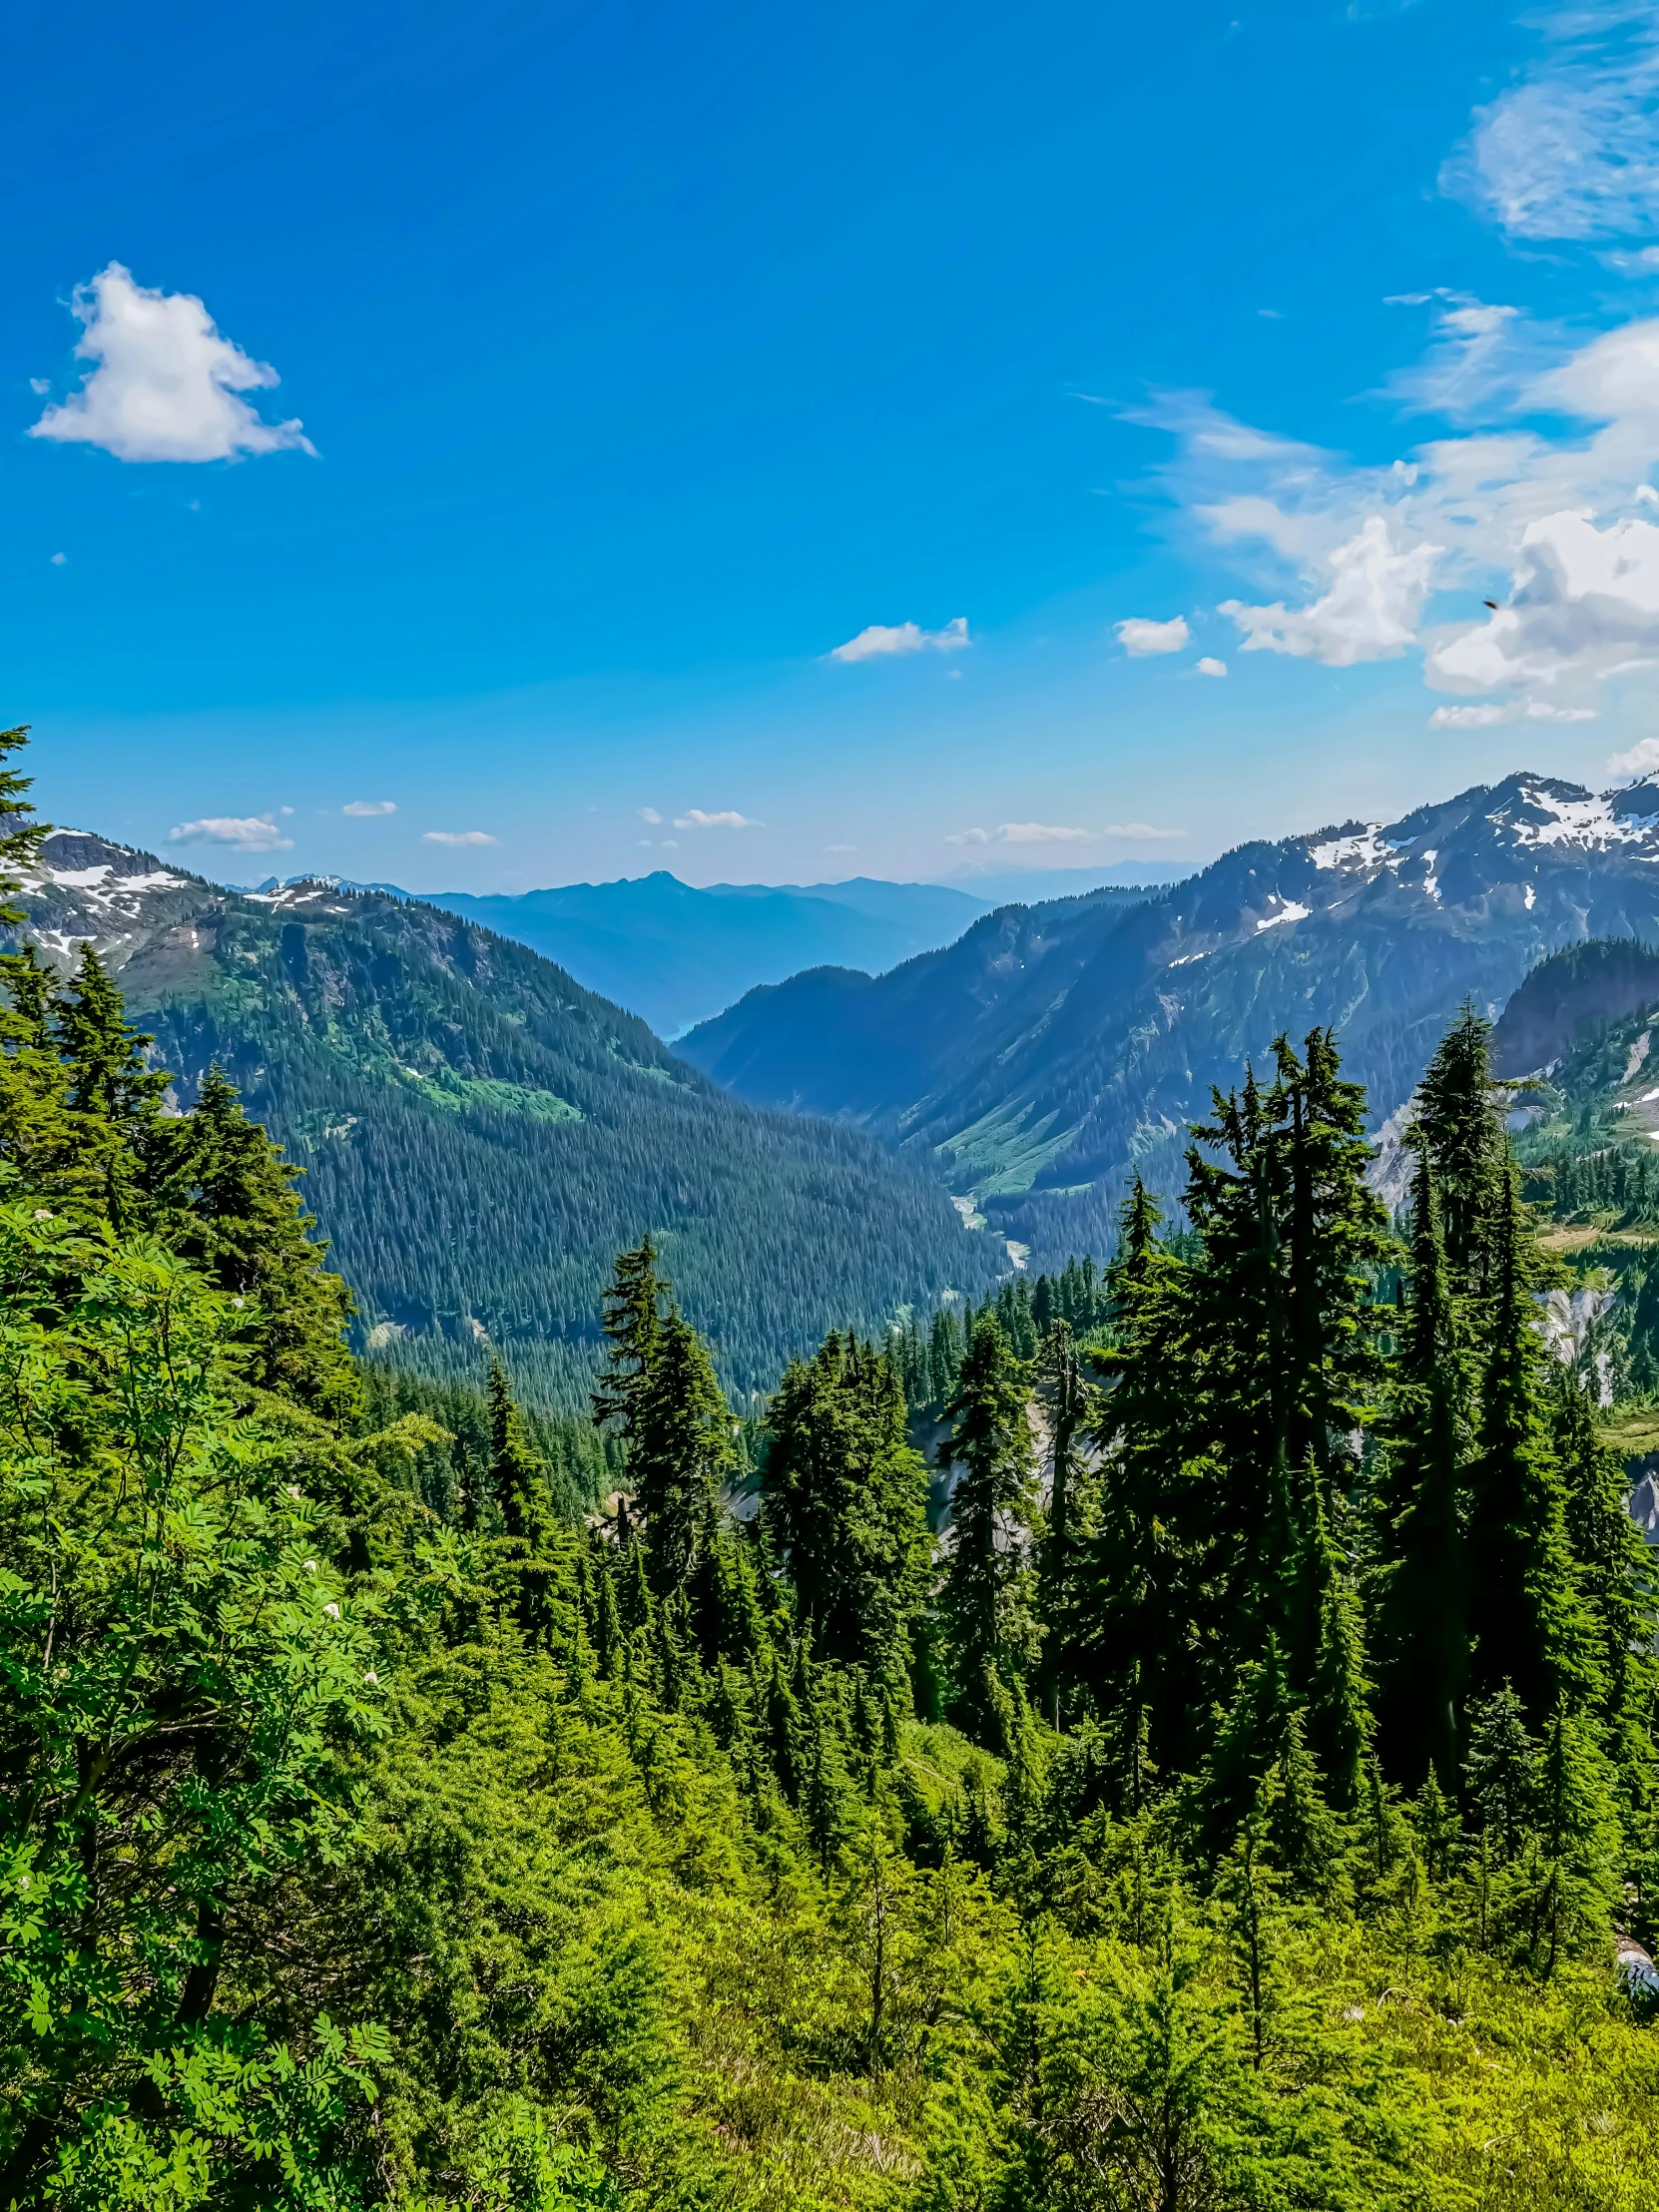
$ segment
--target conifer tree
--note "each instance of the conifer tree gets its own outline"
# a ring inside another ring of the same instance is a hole
[[[648,1235],[639,1246],[617,1255],[611,1284],[604,1293],[602,1327],[607,1341],[606,1366],[592,1392],[592,1416],[596,1426],[611,1426],[626,1443],[633,1440],[650,1385],[651,1372],[659,1341],[669,1286],[658,1271],[656,1251]]]
[[[286,1162],[261,1125],[248,1119],[234,1085],[216,1063],[204,1075],[193,1112],[161,1122],[154,1134],[146,1216],[158,1233],[230,1295],[248,1302],[247,1340],[255,1351],[251,1379],[265,1388],[280,1389],[333,1418],[348,1418],[356,1409],[361,1391],[342,1337],[353,1307],[342,1283],[325,1268],[327,1245],[313,1240],[314,1218],[303,1212],[293,1182],[302,1171]]]
[[[1578,1569],[1580,1592],[1596,1626],[1596,1649],[1604,1688],[1600,1707],[1617,1757],[1637,1802],[1646,1802],[1653,1790],[1650,1718],[1655,1690],[1653,1569],[1646,1541],[1631,1518],[1626,1501],[1627,1482],[1622,1457],[1599,1439],[1591,1400],[1568,1362],[1555,1363],[1551,1409],[1554,1448],[1566,1489],[1565,1514],[1567,1534]]]
[[[1491,1022],[1466,1000],[1458,1018],[1443,1036],[1417,1089],[1413,1119],[1416,1138],[1426,1153],[1438,1199],[1441,1231],[1450,1292],[1455,1299],[1484,1294],[1491,1248],[1487,1230],[1488,1218],[1501,1203],[1505,1155],[1498,1089],[1490,1067]]]
[[[1160,1211],[1137,1176],[1122,1209],[1118,1252],[1106,1279],[1113,1315],[1112,1346],[1097,1358],[1107,1382],[1091,1430],[1100,1459],[1093,1531],[1081,1546],[1062,1638],[1115,1747],[1125,1802],[1138,1803],[1143,1765],[1180,1771],[1196,1759],[1209,1696],[1198,1643],[1204,1632],[1202,1583],[1209,1524],[1206,1490],[1210,1475],[1195,1392],[1186,1385],[1197,1360],[1189,1337],[1191,1267],[1160,1247]]]
[[[1471,1690],[1484,1697],[1511,1686],[1535,1728],[1545,1720],[1563,1694],[1577,1707],[1603,1691],[1594,1626],[1581,1599],[1566,1529],[1566,1496],[1546,1415],[1544,1361],[1528,1279],[1529,1226],[1521,1200],[1518,1170],[1503,1161],[1487,1223],[1485,1256],[1477,1263],[1489,1286],[1478,1429],[1468,1479],[1470,1545],[1477,1562],[1468,1579]]]
[[[1073,1580],[1085,1527],[1081,1489],[1083,1466],[1080,1444],[1098,1412],[1099,1389],[1086,1379],[1069,1323],[1056,1315],[1040,1342],[1037,1366],[1037,1394],[1047,1419],[1051,1476],[1046,1542],[1042,1546],[1040,1604],[1046,1627],[1042,1672],[1043,1700],[1056,1726],[1060,1720],[1063,1679],[1072,1672],[1067,1623],[1074,1604]]]
[[[1383,1424],[1384,1468],[1379,1496],[1379,1600],[1382,1719],[1390,1767],[1413,1786],[1433,1772],[1443,1790],[1456,1787],[1463,1696],[1468,1664],[1467,1592],[1461,1489],[1469,1443],[1464,1359],[1440,1226],[1439,1200],[1426,1136],[1416,1143],[1412,1204],[1410,1298]]]
[[[643,1387],[629,1411],[629,1464],[638,1505],[645,1515],[648,1568],[654,1592],[663,1597],[680,1584],[693,1567],[711,1503],[718,1503],[722,1481],[733,1459],[732,1418],[703,1339],[678,1311],[672,1309],[658,1326]]]
[[[67,1105],[87,1134],[83,1142],[103,1155],[103,1203],[110,1222],[119,1231],[136,1226],[141,1210],[140,1188],[152,1157],[163,1096],[170,1077],[149,1067],[146,1054],[154,1039],[127,1024],[123,999],[91,944],[86,943],[70,981],[54,1001],[55,1031],[68,1074]]]
[[[908,1440],[904,1396],[894,1365],[884,1352],[832,1334],[810,1362],[792,1362],[769,1410],[770,1443],[761,1483],[763,1519],[778,1554],[788,1562],[801,1619],[813,1623],[816,1647],[824,1658],[866,1668],[897,1694],[907,1675],[910,1624],[923,1596],[928,1548],[925,1466]]]
[[[977,1320],[949,1410],[954,1428],[940,1451],[941,1464],[960,1468],[951,1497],[949,1551],[942,1602],[951,1673],[953,1709],[966,1730],[981,1741],[998,1741],[997,1687],[1020,1683],[1035,1655],[1036,1633],[1030,1605],[1031,1574],[1026,1555],[1034,1511],[1032,1474],[1034,1450],[1027,1410],[1027,1379],[994,1317]]]

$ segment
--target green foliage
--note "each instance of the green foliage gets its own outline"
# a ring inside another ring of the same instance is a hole
[[[343,1302],[277,1156],[217,1076],[182,1119],[158,1115],[119,998],[90,970],[62,1031],[47,973],[18,956],[0,1054],[0,2203],[174,2212],[1643,2212],[1659,2197],[1659,2044],[1612,1973],[1613,1931],[1646,1934],[1654,1806],[1647,1570],[1573,1371],[1546,1376],[1530,1329],[1537,1262],[1465,1021],[1421,1128],[1404,1312],[1370,1304],[1394,1256],[1360,1181],[1359,1104],[1319,1034],[1200,1132],[1183,1238],[1132,1188],[1117,1260],[1067,1314],[1040,1285],[880,1348],[840,1330],[790,1370],[751,1446],[648,1242],[620,1259],[595,1427],[525,1408],[504,1361],[480,1389],[346,1361]],[[905,1404],[948,1404],[949,1517],[935,1543]],[[1481,1610],[1485,1574],[1511,1594],[1508,1619]]]

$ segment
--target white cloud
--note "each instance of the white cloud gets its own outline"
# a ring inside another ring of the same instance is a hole
[[[947,836],[942,841],[952,846],[1075,844],[1106,838],[1137,840],[1181,837],[1185,832],[1137,823],[1107,825],[1099,830],[1034,823],[1005,823],[990,830],[976,827]]]
[[[61,551],[53,554],[50,558],[51,565],[60,566],[67,565],[68,556]]]
[[[271,425],[239,393],[272,386],[279,380],[274,368],[254,360],[220,334],[200,298],[137,285],[124,266],[113,262],[89,283],[76,288],[71,305],[84,330],[75,350],[78,358],[95,363],[79,392],[47,408],[28,434],[59,442],[88,442],[128,462],[206,462],[292,448],[314,452],[297,419]]]
[[[1196,665],[1197,673],[1209,678],[1225,678],[1228,673],[1227,663],[1210,655],[1199,658]]]
[[[660,825],[663,820],[661,813],[653,807],[646,806],[637,810],[638,817],[641,821],[650,825]]]
[[[1642,776],[1659,770],[1659,737],[1639,740],[1630,750],[1609,756],[1607,763],[1609,770],[1618,775]]]
[[[1532,700],[1507,701],[1437,707],[1429,717],[1429,727],[1462,729],[1490,727],[1525,720],[1569,724],[1597,719],[1595,711],[1587,708],[1562,707],[1546,701]]]
[[[1327,666],[1345,666],[1396,655],[1411,643],[1441,547],[1425,542],[1396,550],[1385,515],[1368,514],[1355,535],[1332,549],[1325,563],[1330,579],[1328,591],[1305,608],[1293,609],[1280,602],[1256,607],[1231,599],[1220,606],[1241,628],[1243,651],[1267,650],[1315,660]]]
[[[478,830],[461,831],[432,830],[422,833],[422,841],[444,846],[456,847],[475,846],[490,846],[498,844],[499,840],[496,836]]]
[[[397,812],[396,803],[388,800],[375,801],[355,800],[345,804],[340,811],[345,817],[364,818],[389,816]]]
[[[1437,707],[1429,717],[1429,726],[1439,728],[1477,728],[1493,726],[1512,719],[1511,710],[1504,705],[1486,703],[1482,704]]]
[[[708,812],[693,808],[682,817],[674,818],[675,829],[731,829],[736,830],[764,825],[735,811]]]
[[[1116,635],[1129,655],[1137,657],[1171,654],[1184,650],[1190,641],[1190,629],[1184,617],[1178,616],[1166,621],[1143,618],[1127,618],[1114,624]]]
[[[823,849],[828,853],[844,854],[856,852],[857,846],[847,843],[830,843]]]
[[[169,841],[175,843],[201,842],[223,845],[250,852],[291,849],[292,839],[280,835],[274,813],[252,818],[205,818],[175,826],[169,834]]]
[[[927,631],[910,621],[894,626],[870,625],[849,640],[830,651],[827,658],[835,662],[854,663],[874,658],[905,655],[928,651],[951,652],[971,646],[966,617],[951,619],[941,630]]]
[[[665,838],[660,840],[662,850],[679,850],[679,840],[674,838]]]
[[[1529,524],[1522,534],[1509,602],[1491,611],[1482,622],[1453,632],[1431,648],[1427,661],[1432,675],[1448,689],[1482,691],[1518,683],[1554,684],[1565,676],[1576,680],[1621,672],[1659,653],[1659,525],[1631,517],[1599,529],[1585,511],[1561,511]]]
[[[1659,97],[1659,45],[1650,11],[1615,0],[1591,0],[1543,19],[1547,48],[1535,70],[1475,114],[1471,136],[1442,169],[1441,186],[1490,216],[1511,238],[1590,241],[1651,234],[1659,217],[1659,138],[1655,104]]]

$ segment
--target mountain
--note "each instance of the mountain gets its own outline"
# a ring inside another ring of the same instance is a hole
[[[956,874],[950,880],[991,907],[1012,903],[1039,903],[1078,895],[1097,888],[1157,888],[1180,881],[1197,872],[1198,863],[1188,861],[1169,864],[1129,860],[1093,867],[998,869]]]
[[[1493,1030],[1493,1063],[1498,1075],[1514,1079],[1551,1068],[1610,1025],[1659,1002],[1659,949],[1632,938],[1615,938],[1570,945],[1539,963],[1511,996]]]
[[[1659,936],[1659,789],[1650,781],[1603,795],[1528,773],[1382,825],[1355,821],[1284,840],[1246,844],[1157,896],[1131,901],[1104,891],[986,915],[948,949],[918,956],[879,978],[827,968],[757,991],[680,1042],[686,1057],[749,1102],[840,1117],[937,1154],[961,1199],[1047,1266],[1076,1250],[1103,1250],[1132,1167],[1166,1193],[1180,1189],[1187,1123],[1207,1113],[1212,1083],[1231,1084],[1247,1055],[1265,1061],[1275,1036],[1329,1024],[1341,1034],[1348,1070],[1369,1086],[1377,1125],[1406,1102],[1439,1033],[1466,994],[1495,1016],[1530,968],[1552,950],[1594,936]]]
[[[673,1056],[640,1019],[584,988],[540,954],[429,904],[312,881],[239,894],[90,833],[53,831],[41,872],[25,889],[30,935],[60,962],[88,939],[105,955],[185,1103],[215,1058],[241,1087],[247,1106],[306,1169],[305,1197],[359,1301],[367,1344],[437,1373],[475,1369],[482,1342],[497,1344],[544,1402],[580,1393],[597,1344],[599,1292],[615,1250],[651,1231],[692,1318],[713,1337],[729,1382],[742,1393],[770,1386],[785,1359],[835,1326],[879,1327],[898,1305],[989,1285],[1007,1266],[1002,1245],[966,1231],[927,1162],[901,1159],[858,1131],[746,1107]]]
[[[644,877],[507,894],[433,893],[425,902],[476,921],[557,961],[584,984],[641,1015],[659,1034],[671,1036],[730,1005],[752,987],[828,962],[880,971],[920,951],[949,942],[989,907],[989,901],[948,885],[893,883],[867,878],[812,886],[723,884],[696,889],[662,869]]]

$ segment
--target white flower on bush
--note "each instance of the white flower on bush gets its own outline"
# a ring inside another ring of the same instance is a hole
[[[322,1609],[324,1614],[336,1620],[340,1618],[340,1609],[338,1603],[328,1602]]]

